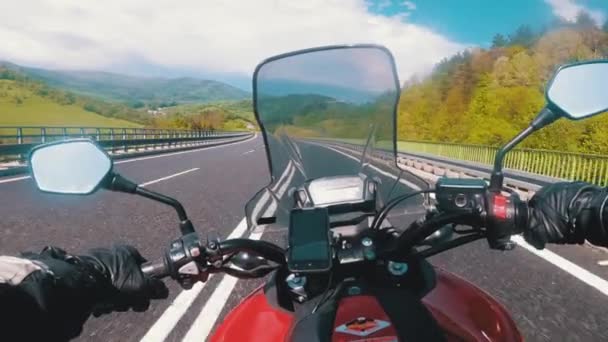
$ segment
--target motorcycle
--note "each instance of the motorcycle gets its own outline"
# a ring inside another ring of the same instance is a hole
[[[425,258],[479,239],[487,239],[490,248],[505,251],[514,248],[510,235],[521,233],[527,224],[528,206],[515,191],[503,187],[502,162],[508,152],[530,134],[562,117],[580,120],[608,110],[608,99],[602,92],[601,82],[608,77],[608,61],[595,61],[563,66],[556,72],[545,90],[547,103],[530,125],[497,152],[489,183],[482,179],[440,178],[434,187],[396,165],[396,113],[400,88],[393,57],[387,49],[377,45],[328,46],[294,52],[269,58],[256,67],[253,80],[254,111],[266,145],[271,181],[245,206],[248,227],[258,233],[276,231],[287,232],[287,247],[254,238],[210,239],[197,233],[179,201],[136,184],[113,171],[112,158],[93,141],[80,139],[55,142],[34,147],[28,160],[31,173],[39,190],[50,193],[84,195],[103,189],[139,195],[173,207],[179,219],[180,237],[171,242],[162,259],[142,266],[145,273],[158,278],[170,277],[188,289],[214,272],[245,279],[268,277],[265,284],[248,295],[222,322],[210,341],[410,341],[414,340],[521,341],[522,336],[505,308],[495,299],[466,280],[430,264]]]

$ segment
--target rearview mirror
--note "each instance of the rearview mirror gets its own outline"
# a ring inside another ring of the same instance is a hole
[[[606,89],[606,82],[608,82],[608,61],[593,61],[569,65],[563,67],[558,70],[547,89],[546,97],[551,109],[573,120],[577,120],[589,117],[604,112],[608,110],[608,92]]]
[[[30,154],[29,163],[31,174],[38,188],[44,192],[63,194],[89,194],[97,190],[100,185],[112,170],[113,163],[108,154],[99,146],[89,140],[70,140],[41,145],[34,148]]]

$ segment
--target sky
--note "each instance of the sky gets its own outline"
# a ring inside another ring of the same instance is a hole
[[[269,56],[293,50],[324,45],[363,43],[375,43],[387,46],[395,56],[401,81],[427,72],[441,59],[471,47],[488,47],[495,33],[508,34],[524,23],[539,28],[557,17],[572,21],[580,11],[588,12],[600,25],[608,18],[608,0],[511,0],[507,1],[463,0],[252,0],[113,0],[95,1],[73,0],[21,0],[0,2],[0,59],[30,66],[59,69],[111,71],[136,75],[173,77],[186,76],[216,79],[247,89],[256,64]]]

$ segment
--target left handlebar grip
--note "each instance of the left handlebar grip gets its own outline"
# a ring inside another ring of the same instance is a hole
[[[159,279],[167,277],[170,275],[169,269],[164,259],[153,262],[148,262],[141,265],[141,269],[145,276]]]

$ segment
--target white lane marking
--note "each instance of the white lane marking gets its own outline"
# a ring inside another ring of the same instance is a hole
[[[191,172],[199,170],[201,168],[193,168],[188,170],[187,170],[174,174],[164,177],[154,180],[143,183],[138,185],[139,187],[143,187],[160,182],[166,180],[180,176]]]
[[[522,236],[518,235],[510,238],[519,245],[529,251],[577,278],[588,285],[608,296],[608,281],[605,280],[581,267],[558,255],[546,249],[538,250],[526,242]]]
[[[215,289],[211,296],[204,305],[202,309],[183,339],[182,342],[195,342],[206,341],[211,331],[223,309],[238,280],[239,279],[228,275],[224,275],[221,281]],[[259,240],[264,232],[254,232],[249,237],[250,240]]]
[[[235,145],[253,140],[257,137],[257,132],[254,136],[246,140],[228,144],[216,146],[208,147],[203,147],[199,149],[177,152],[145,157],[129,159],[125,160],[115,161],[114,164],[121,164],[150,159],[160,158],[177,155],[188,153],[198,152],[204,150],[209,150],[217,148],[230,146]],[[12,178],[8,179],[0,180],[0,184],[14,182],[29,179],[32,177],[30,176],[23,176],[21,177]],[[249,151],[245,153],[253,152],[254,150]]]
[[[285,182],[283,184],[276,192],[277,197],[280,199],[282,198],[289,185],[290,185],[293,178],[297,170],[295,166],[291,168],[291,171]],[[270,204],[270,206],[268,207],[263,215],[263,217],[270,217],[275,216],[277,208],[277,203],[274,199]]]
[[[266,204],[269,200],[273,202],[270,198],[269,190],[265,190],[263,194],[257,203],[252,211],[251,218],[256,218],[259,212]],[[277,191],[277,188],[279,188],[284,180],[287,180],[286,176],[290,175],[292,171],[295,167],[294,168],[293,164],[291,160],[281,175],[271,189],[273,191]]]
[[[219,148],[226,147],[248,142],[256,138],[258,134],[254,134],[254,136],[250,138],[245,140],[232,143],[228,143],[223,145],[207,147],[202,147],[198,149],[191,150],[178,152],[160,154],[158,155],[122,160],[114,162],[114,164],[120,164],[151,159],[161,158],[178,155],[199,152]]]
[[[210,275],[208,281],[204,283],[200,282],[196,283],[190,290],[183,290],[174,300],[158,319],[151,327],[141,340],[143,342],[160,342],[164,341],[198,296],[213,275]],[[232,239],[240,237],[245,233],[247,227],[247,223],[244,217],[226,239]]]
[[[0,184],[14,182],[29,179],[32,177],[30,176],[21,176],[23,177],[9,178],[11,179],[0,180]]]
[[[242,155],[244,155],[255,152],[255,150],[250,150],[248,151],[243,153]]]

